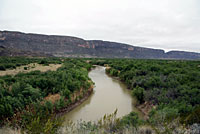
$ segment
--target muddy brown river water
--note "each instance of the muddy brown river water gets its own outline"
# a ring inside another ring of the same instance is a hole
[[[116,109],[118,110],[117,115],[117,117],[121,117],[133,111],[137,112],[141,118],[143,115],[137,109],[134,105],[136,103],[136,99],[134,99],[131,95],[131,91],[127,89],[125,85],[123,83],[116,79],[109,76],[105,73],[105,67],[97,66],[92,70],[90,71],[89,76],[95,84],[94,93],[83,103],[68,113],[67,113],[62,117],[64,117],[66,121],[71,120],[75,122],[79,120],[90,121],[96,121],[102,117],[106,114],[110,114],[114,112]]]

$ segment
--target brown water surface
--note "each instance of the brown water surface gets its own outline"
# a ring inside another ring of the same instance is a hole
[[[134,107],[135,102],[136,104],[136,99],[134,99],[131,95],[131,91],[127,89],[125,85],[121,82],[120,81],[109,76],[105,73],[105,67],[97,66],[91,72],[90,70],[89,76],[95,84],[94,93],[83,103],[65,115],[64,116],[66,120],[71,120],[75,122],[79,120],[90,121],[95,121],[99,119],[105,115],[105,114],[109,114],[113,113],[118,108],[117,117],[121,117],[131,112],[132,111],[139,113],[139,117],[143,115]]]

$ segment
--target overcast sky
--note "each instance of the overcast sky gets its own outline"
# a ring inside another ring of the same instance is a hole
[[[113,41],[131,44],[131,45],[138,46],[163,49],[167,51],[172,50],[185,50],[189,51],[200,52],[200,0],[0,0],[0,30],[20,31],[30,33],[37,33],[55,35],[63,35],[74,36],[90,40],[94,39],[101,40]]]

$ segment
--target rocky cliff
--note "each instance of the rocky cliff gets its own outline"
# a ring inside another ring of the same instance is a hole
[[[179,51],[173,51],[166,53],[162,50],[158,49],[152,49],[140,47],[136,47],[131,45],[113,42],[104,41],[96,40],[86,40],[79,38],[67,36],[44,35],[36,34],[27,34],[19,32],[5,31],[0,31],[0,44],[1,48],[0,51],[0,55],[12,56],[25,55],[40,56],[73,57],[94,57],[117,58],[139,58],[158,59],[162,59],[166,58],[173,59],[200,59],[200,54],[198,53],[187,52]],[[6,50],[9,50],[8,53],[6,53]]]

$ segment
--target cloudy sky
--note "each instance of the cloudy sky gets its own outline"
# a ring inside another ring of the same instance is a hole
[[[185,50],[189,51],[200,52],[200,0],[0,0],[0,30],[19,31],[29,33],[53,34],[74,36],[90,40],[94,39],[120,42],[138,46],[163,49],[167,51],[172,50]]]

